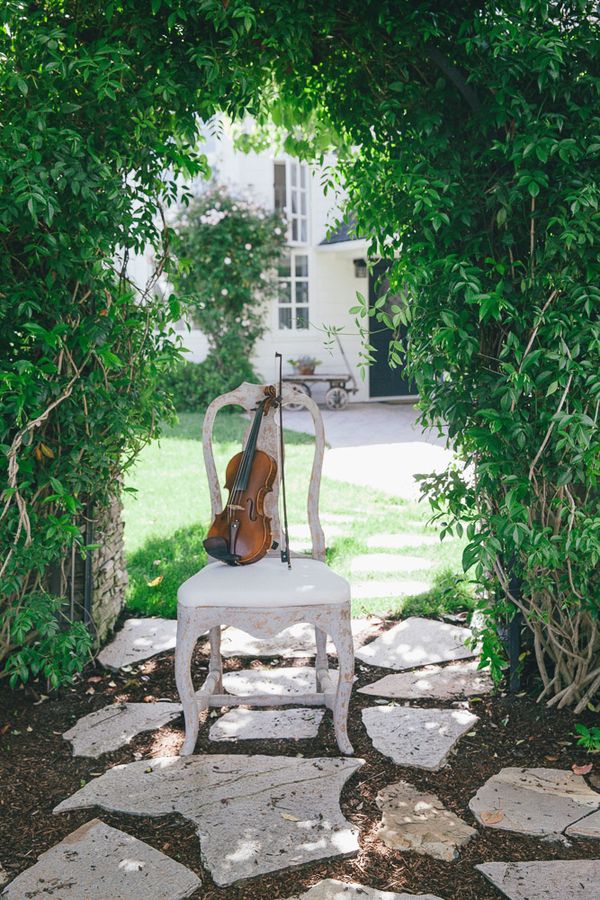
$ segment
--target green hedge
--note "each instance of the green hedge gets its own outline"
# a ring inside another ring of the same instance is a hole
[[[176,410],[180,412],[194,412],[203,411],[214,398],[236,387],[243,381],[255,382],[260,380],[248,359],[236,356],[235,352],[228,353],[227,345],[232,342],[227,339],[217,351],[209,354],[205,360],[199,363],[180,361],[173,366],[165,377],[164,387],[171,396]]]

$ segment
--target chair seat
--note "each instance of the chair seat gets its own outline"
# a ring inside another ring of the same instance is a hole
[[[245,566],[233,567],[220,562],[211,563],[183,583],[178,589],[178,605],[186,607],[280,607],[347,604],[350,599],[350,585],[344,578],[336,574],[323,562],[310,558],[293,558],[291,570],[277,558],[266,557],[256,563]]]

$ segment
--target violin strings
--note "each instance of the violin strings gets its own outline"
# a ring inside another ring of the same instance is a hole
[[[246,446],[243,451],[242,457],[236,475],[227,506],[228,519],[230,522],[233,515],[233,507],[235,504],[236,494],[241,493],[249,470],[250,464],[248,457],[248,445],[254,443],[260,424],[260,419],[255,418]],[[264,400],[259,403],[261,411],[264,405]]]

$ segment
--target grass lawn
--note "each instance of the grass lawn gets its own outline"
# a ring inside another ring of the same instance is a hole
[[[462,542],[456,540],[430,541],[437,531],[427,525],[430,510],[426,503],[417,504],[325,477],[322,482],[320,511],[328,548],[328,561],[334,570],[349,578],[362,597],[353,600],[353,613],[426,614],[470,608],[474,603],[461,574]],[[201,414],[182,414],[178,424],[166,431],[162,439],[147,446],[126,479],[126,487],[136,492],[124,494],[125,539],[130,581],[128,607],[144,613],[175,617],[177,586],[207,562],[202,542],[210,520],[210,504],[201,451]],[[312,460],[313,437],[286,430],[286,470],[290,532],[299,537],[291,545],[300,544],[302,526],[306,526],[306,492]],[[218,415],[214,435],[215,457],[222,484],[226,463],[239,449],[247,422],[239,415]],[[411,535],[411,545],[396,550],[377,545],[381,535]],[[407,584],[389,597],[391,578]],[[428,582],[427,590],[412,591],[420,583]],[[377,554],[372,566],[363,556]],[[352,566],[362,562],[361,572],[352,572]]]

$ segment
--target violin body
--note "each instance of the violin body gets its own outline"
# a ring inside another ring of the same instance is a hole
[[[203,544],[210,556],[232,565],[245,565],[256,562],[263,557],[272,546],[271,518],[265,515],[264,508],[265,496],[272,491],[277,472],[277,462],[264,451],[255,449],[246,478],[242,479],[244,486],[240,489],[240,468],[244,462],[244,451],[238,453],[232,457],[227,466],[225,487],[229,492],[228,500],[223,511],[217,515]]]

